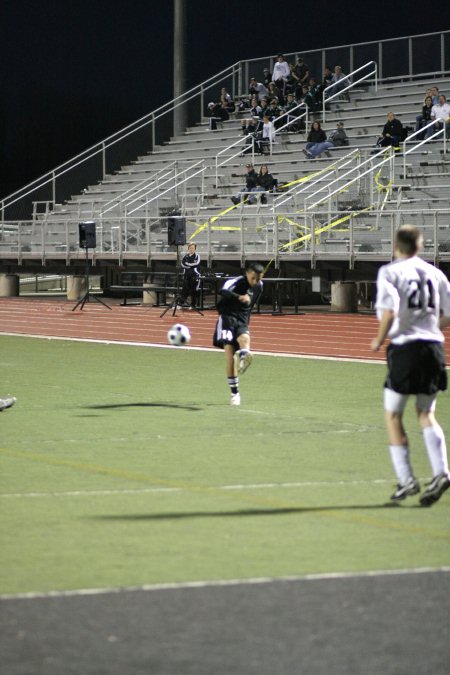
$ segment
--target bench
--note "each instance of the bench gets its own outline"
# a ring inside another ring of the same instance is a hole
[[[142,293],[147,292],[156,294],[156,302],[155,306],[158,307],[166,303],[166,296],[167,292],[177,293],[177,288],[173,286],[147,286],[139,285],[141,286],[133,285],[111,285],[108,290],[115,293],[121,293],[123,297],[123,301],[122,305],[127,305],[127,300],[130,294]]]

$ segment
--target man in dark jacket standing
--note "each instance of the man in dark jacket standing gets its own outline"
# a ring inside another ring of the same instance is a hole
[[[181,260],[181,266],[184,271],[183,284],[179,300],[180,305],[185,304],[189,295],[191,296],[191,303],[192,307],[196,306],[197,297],[200,284],[200,273],[198,269],[200,262],[200,255],[197,253],[195,244],[191,243],[188,246],[188,250]]]

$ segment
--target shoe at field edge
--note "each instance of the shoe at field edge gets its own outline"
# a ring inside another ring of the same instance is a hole
[[[17,400],[16,397],[9,397],[4,399],[0,399],[0,412],[4,410],[13,406]]]
[[[406,497],[414,495],[420,493],[420,484],[416,479],[412,477],[407,482],[405,485],[398,484],[395,492],[391,495],[390,499],[394,501],[403,501]]]
[[[231,394],[230,403],[230,405],[235,406],[239,406],[240,404],[240,394],[238,393],[234,394]]]
[[[439,500],[442,495],[450,486],[450,479],[446,473],[441,473],[434,477],[432,481],[428,484],[419,500],[422,506],[430,506],[434,503]]]

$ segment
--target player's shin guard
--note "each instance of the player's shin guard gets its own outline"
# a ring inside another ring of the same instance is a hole
[[[448,475],[449,473],[446,443],[443,431],[439,424],[434,424],[423,429],[424,442],[426,447],[429,460],[432,470],[433,477],[443,473]]]
[[[237,377],[227,377],[227,383],[230,388],[232,394],[237,394],[239,391],[239,378]]]

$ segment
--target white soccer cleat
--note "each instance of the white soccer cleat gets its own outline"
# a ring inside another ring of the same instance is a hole
[[[237,369],[239,374],[243,374],[248,368],[251,364],[253,359],[253,355],[249,352],[246,352],[245,354],[239,357],[238,365]]]
[[[239,406],[240,404],[240,394],[238,393],[234,394],[231,394],[230,403],[231,406]]]
[[[0,412],[8,408],[12,407],[15,403],[17,399],[14,397],[8,397],[10,398],[0,399]]]

